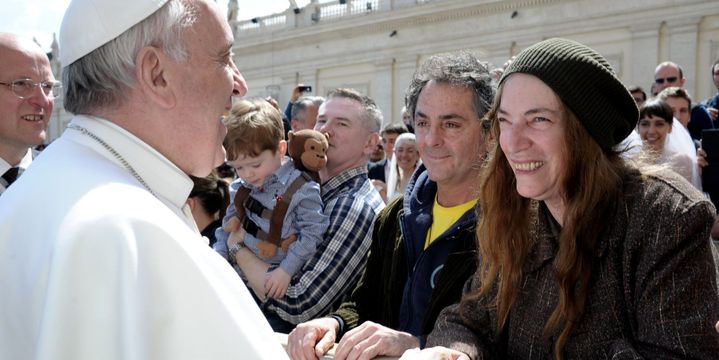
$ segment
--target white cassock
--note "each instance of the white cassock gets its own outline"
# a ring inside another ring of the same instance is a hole
[[[192,186],[191,180],[171,162],[134,136],[105,120],[77,115],[72,122],[94,133],[122,156],[155,193],[150,193],[104,145],[79,131],[69,129],[45,151],[13,186],[0,197],[0,359],[106,360],[119,359],[282,359],[287,357],[267,322],[240,279],[227,262],[210,248],[183,207]]]

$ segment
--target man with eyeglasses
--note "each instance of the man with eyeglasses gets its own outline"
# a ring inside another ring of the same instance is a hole
[[[652,88],[653,97],[665,89],[671,87],[676,87],[683,88],[686,81],[684,77],[682,68],[678,64],[671,62],[663,62],[658,65],[655,70],[654,81]],[[687,128],[693,140],[701,140],[702,130],[715,128],[715,125],[706,109],[700,105],[691,106],[691,115]],[[675,113],[680,109],[672,108]]]
[[[28,168],[37,153],[31,148],[43,143],[46,138],[46,129],[52,113],[54,101],[59,83],[55,81],[48,58],[38,45],[28,39],[10,33],[0,33],[0,195]]]
[[[686,80],[683,75],[683,72],[680,66],[672,62],[664,62],[656,66],[654,78],[655,85],[654,90],[657,94],[667,87],[683,87]]]

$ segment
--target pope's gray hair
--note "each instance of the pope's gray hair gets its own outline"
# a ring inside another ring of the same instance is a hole
[[[159,47],[167,56],[178,62],[185,62],[188,58],[182,35],[184,31],[195,23],[197,16],[195,7],[184,0],[170,0],[153,14],[112,40],[72,63],[64,65],[62,77],[64,91],[64,107],[68,112],[76,114],[91,114],[98,109],[119,106],[126,98],[127,89],[135,84],[134,74],[136,66],[135,59],[140,49],[147,46]]]

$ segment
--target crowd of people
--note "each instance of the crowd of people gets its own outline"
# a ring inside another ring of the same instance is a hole
[[[214,2],[207,0],[126,1],[121,12],[111,0],[72,0],[61,27],[62,85],[54,78],[46,55],[32,42],[14,34],[0,34],[0,278],[5,293],[0,299],[0,358],[73,359],[173,358],[178,359],[318,359],[334,346],[336,359],[369,359],[380,355],[408,359],[681,358],[714,359],[719,355],[719,256],[711,238],[719,235],[715,204],[719,185],[701,178],[715,170],[718,146],[709,140],[718,127],[719,94],[700,103],[691,100],[680,65],[665,61],[657,66],[649,97],[640,87],[623,85],[601,53],[575,41],[553,38],[531,45],[498,69],[465,51],[430,56],[419,66],[407,87],[401,123],[387,122],[373,99],[353,89],[337,88],[322,97],[298,83],[284,112],[274,99],[242,99],[248,88],[232,57],[233,34]],[[66,109],[75,115],[64,134],[40,153],[32,149],[42,143],[55,100],[62,92]],[[710,69],[719,92],[719,59]],[[288,333],[286,349],[281,347],[275,333]]]

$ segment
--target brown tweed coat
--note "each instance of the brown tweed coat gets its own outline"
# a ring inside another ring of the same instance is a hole
[[[594,261],[588,299],[583,315],[575,325],[562,354],[565,359],[665,359],[670,358],[719,359],[719,336],[713,327],[719,318],[719,296],[717,290],[716,265],[712,256],[709,234],[714,218],[714,206],[676,174],[661,172],[626,184],[624,188],[625,196],[614,219],[595,219],[606,222],[608,226],[599,242]],[[457,304],[447,308],[440,314],[426,346],[446,346],[466,353],[473,359],[543,359],[553,357],[553,345],[558,335],[559,329],[548,340],[542,337],[543,327],[558,302],[558,285],[554,277],[553,262],[557,248],[557,226],[544,206],[539,206],[536,224],[535,245],[525,263],[520,293],[502,333],[496,336],[496,312],[488,303],[495,297],[494,293],[465,308],[465,317],[460,316]],[[479,288],[480,282],[476,274],[465,286],[465,293]]]

